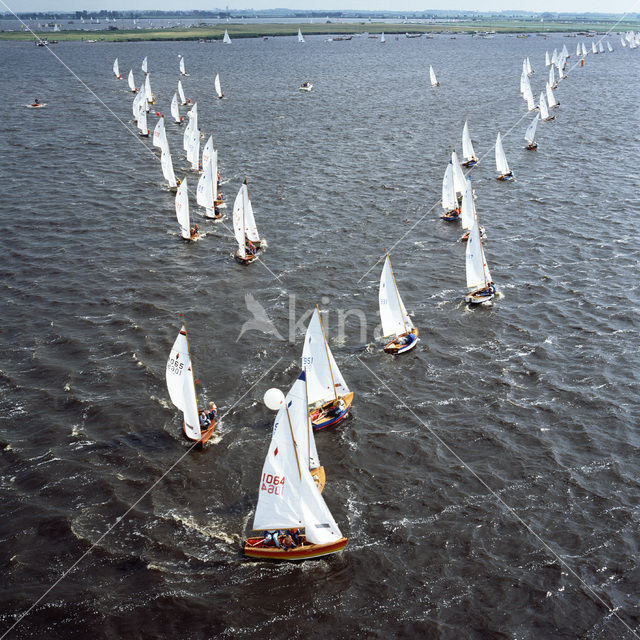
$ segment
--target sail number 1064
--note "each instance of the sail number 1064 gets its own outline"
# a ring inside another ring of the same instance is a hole
[[[285,481],[285,476],[280,477],[276,475],[264,473],[262,477],[261,491],[265,491],[270,494],[281,495],[282,491]]]

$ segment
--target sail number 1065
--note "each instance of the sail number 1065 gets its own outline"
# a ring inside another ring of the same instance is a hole
[[[261,491],[265,491],[270,494],[280,495],[285,482],[285,476],[280,477],[276,475],[264,473],[262,477]]]

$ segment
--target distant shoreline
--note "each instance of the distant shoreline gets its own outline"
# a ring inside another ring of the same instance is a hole
[[[440,22],[429,24],[407,24],[376,22],[366,22],[315,24],[304,23],[294,24],[263,23],[255,24],[226,24],[185,28],[79,31],[81,30],[36,32],[39,38],[59,41],[79,41],[96,40],[103,42],[169,41],[221,41],[226,28],[231,38],[257,38],[285,36],[295,36],[300,28],[304,35],[336,36],[367,33],[376,35],[383,31],[386,35],[423,34],[475,34],[484,35],[488,33],[520,35],[550,35],[558,33],[581,33],[585,35],[606,32],[614,26],[615,22],[582,22],[578,21],[535,23],[531,21],[510,20],[506,21],[475,20],[446,23]],[[34,41],[34,36],[28,31],[1,31],[0,40],[9,41]],[[619,23],[613,33],[640,29],[640,21]]]

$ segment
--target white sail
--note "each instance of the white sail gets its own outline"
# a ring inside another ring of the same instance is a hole
[[[506,158],[506,156],[503,147],[502,140],[500,132],[497,134],[497,138],[495,148],[495,154],[496,166],[497,170],[500,175],[507,175],[510,171]]]
[[[613,50],[612,46],[608,40],[607,43],[608,52],[613,52]]]
[[[308,403],[312,405],[325,402],[348,393],[349,389],[337,365],[325,338],[318,310],[316,307],[309,323],[306,333],[302,356],[302,366],[307,373]]]
[[[222,98],[223,94],[222,93],[220,80],[219,75],[217,72],[214,82],[214,85],[216,93],[218,97],[218,98]]]
[[[178,80],[178,95],[180,99],[180,102],[183,106],[188,104],[188,102],[185,96],[182,83],[181,80]]]
[[[566,44],[564,44],[562,49],[561,54],[564,59],[565,57],[565,59],[570,57],[569,54]]]
[[[151,89],[150,80],[150,74],[147,74],[145,78],[144,88],[145,90],[145,96],[147,100],[150,104],[154,102],[154,97]]]
[[[539,113],[542,120],[546,120],[550,117],[544,93],[541,93],[540,97],[539,106]]]
[[[118,62],[118,58],[116,58],[113,65],[113,72],[115,76],[115,77],[119,79],[121,77],[120,75]]]
[[[180,58],[179,67],[181,74],[187,76],[185,75],[189,75],[186,72],[184,58],[182,55]]]
[[[431,85],[434,86],[438,86],[438,82],[434,71],[432,66],[430,64],[429,70]]]
[[[137,124],[138,128],[142,134],[148,134],[149,132],[147,122],[147,102],[145,98],[139,104],[139,108],[137,120]]]
[[[457,155],[456,151],[454,150],[451,155],[451,161],[453,173],[453,178],[454,186],[456,194],[462,195],[464,193],[466,186],[466,182],[464,174]]]
[[[146,101],[145,94],[142,90],[136,94],[132,103],[132,112],[135,119],[137,120],[138,118],[142,103],[145,103],[145,114],[146,112]]]
[[[601,41],[600,43],[599,41],[598,46],[598,52],[600,53],[604,53],[604,49]]]
[[[206,163],[203,159],[203,171],[197,186],[197,203],[201,206],[205,208],[211,217],[214,213],[215,201],[217,197],[217,180],[214,173],[217,160],[214,164],[214,159],[217,159],[217,153],[214,151],[212,155],[208,157]]]
[[[239,247],[238,252],[239,257],[244,258],[246,257],[245,213],[247,207],[248,195],[247,187],[244,183],[239,190],[234,202],[233,215],[234,234]]]
[[[389,257],[387,254],[381,275],[379,290],[379,307],[383,337],[398,336],[412,329],[413,325],[408,315],[405,307],[398,291],[391,266]]]
[[[464,157],[465,162],[475,161],[476,159],[471,139],[467,121],[466,120],[463,128],[462,141],[463,159]]]
[[[177,95],[178,94],[174,93],[171,103],[171,114],[173,118],[176,123],[181,123],[181,117],[179,111],[178,100]]]
[[[250,240],[254,242],[260,241],[260,237],[257,228],[251,201],[249,197],[249,191],[245,183],[246,191],[247,191],[246,202],[244,212],[244,221],[246,237]]]
[[[548,84],[552,86],[552,88],[555,84],[555,69],[552,65],[549,71],[549,77]]]
[[[460,218],[462,227],[466,230],[470,230],[473,224],[475,217],[475,206],[473,198],[473,193],[470,178],[467,178],[465,191],[463,197],[461,208],[461,214]]]
[[[592,42],[592,53],[597,55],[598,51],[594,42]]]
[[[187,125],[183,134],[183,149],[188,152],[188,150],[193,138],[193,133],[197,128],[197,110],[193,116],[194,110],[197,106],[197,102],[192,109],[188,112],[188,116],[190,116],[189,121]]]
[[[453,169],[451,161],[447,165],[443,179],[442,186],[442,207],[445,212],[451,211],[457,208],[457,202],[453,178]]]
[[[133,72],[134,71],[130,70],[128,76],[128,85],[131,91],[134,92],[136,91],[135,83],[134,78]]]
[[[551,61],[553,65],[557,64],[558,58],[558,54],[557,49],[554,49],[552,55]]]
[[[228,34],[228,32],[226,28],[225,31],[223,39],[223,43],[226,44],[230,44],[231,42],[231,40]]]
[[[176,194],[175,203],[176,214],[179,224],[182,238],[187,240],[191,238],[191,233],[188,196],[187,183],[187,178],[185,177],[181,183]]]
[[[621,46],[627,48],[625,47],[627,46],[625,41],[622,37],[621,40]]]
[[[532,122],[528,126],[524,135],[524,138],[528,143],[533,144],[535,140],[535,134],[537,126],[537,123],[540,117],[539,113],[535,115],[535,116]]]
[[[187,150],[187,159],[191,164],[191,168],[194,172],[199,170],[200,156],[200,129],[194,129],[191,136]]]
[[[466,249],[466,275],[467,287],[472,290],[487,286],[491,280],[491,276],[486,263],[480,235],[479,225],[477,216],[476,216],[469,234]]]
[[[186,436],[193,440],[200,440],[201,434],[197,404],[197,399],[185,325],[183,325],[172,347],[166,368],[166,382],[172,403],[183,412]]]
[[[554,94],[549,84],[547,84],[546,87],[547,102],[549,107],[554,107],[558,105],[559,104],[556,99]]]
[[[298,36],[297,36],[299,44],[300,43],[304,43],[305,41],[303,36],[301,32],[301,31],[300,27],[298,31]]]
[[[142,61],[141,68],[144,73],[148,73],[148,66],[147,57],[145,56]]]
[[[160,117],[158,120],[154,129],[153,140],[153,145],[161,149],[167,144],[167,139],[164,122],[164,117]]]
[[[577,43],[576,48],[576,56],[579,57],[581,56],[581,50],[580,43]]]
[[[384,32],[381,32],[381,36],[380,41],[382,43],[386,43],[386,38],[385,40]]]
[[[167,143],[166,147],[162,149],[161,158],[161,164],[164,178],[167,180],[169,187],[173,188],[177,187],[177,183],[174,172],[173,167],[171,155]]]
[[[527,103],[528,110],[532,110],[535,109],[535,102],[531,87],[530,82],[527,76],[525,74],[524,78],[523,89],[524,87],[523,96]]]
[[[525,60],[527,72],[527,76],[528,74],[529,76],[533,74],[533,70],[531,65],[529,57],[528,56]]]
[[[548,51],[545,51],[545,66],[550,66],[551,64]]]
[[[587,50],[584,43],[582,43],[582,54],[583,56],[587,56]]]
[[[211,134],[208,139],[203,148],[202,155],[202,164],[203,168],[206,165],[213,154],[214,149],[213,142],[213,138]]]

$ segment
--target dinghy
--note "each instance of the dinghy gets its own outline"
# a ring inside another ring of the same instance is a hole
[[[186,76],[191,75],[187,73],[185,67],[184,58],[182,55],[180,58],[179,67],[181,75]]]
[[[466,120],[463,128],[462,139],[462,149],[464,161],[462,165],[466,167],[471,167],[477,164],[477,158],[475,155],[470,135],[467,121]]]
[[[623,48],[627,48],[625,47],[627,46],[625,41],[622,37],[621,39],[621,45]]]
[[[459,206],[461,202],[461,199],[466,187],[466,180],[456,152],[454,149],[451,155],[451,159],[453,174],[453,179],[454,187]]]
[[[134,79],[133,70],[130,70],[128,76],[128,84],[130,91],[134,93],[138,91],[138,88],[136,88]]]
[[[576,46],[576,57],[581,57],[581,49],[580,44],[579,42]]]
[[[193,131],[197,129],[198,119],[197,103],[195,103],[193,107],[187,113],[189,120],[186,128],[183,134],[183,147],[184,151],[187,151],[191,142],[193,135]]]
[[[465,301],[470,304],[480,304],[487,302],[493,298],[496,292],[496,287],[492,280],[486,261],[481,239],[478,218],[476,213],[472,227],[469,233],[469,237],[466,248],[466,273],[467,287],[471,290],[465,297]]]
[[[528,126],[524,135],[524,140],[528,143],[525,149],[530,150],[536,150],[538,146],[535,140],[535,136],[537,124],[541,114],[537,113],[532,121]]]
[[[551,66],[552,63],[551,63],[548,51],[545,51],[545,66]]]
[[[531,87],[530,82],[526,74],[523,74],[523,97],[527,103],[527,107],[529,111],[536,110],[535,102]]]
[[[440,86],[440,84],[437,80],[435,73],[431,65],[430,64],[429,70],[431,86],[434,87]]]
[[[169,190],[176,193],[179,183],[175,177],[170,150],[169,151],[168,142],[161,152],[161,165],[164,177],[168,183]]]
[[[554,120],[557,116],[551,116],[548,109],[545,96],[544,94],[541,94],[539,104],[539,113],[541,120],[545,121],[549,121]]]
[[[382,43],[386,43],[386,41],[385,37],[384,32],[381,33],[380,42]]]
[[[176,214],[179,224],[181,237],[185,240],[194,240],[199,236],[197,224],[192,229],[190,223],[189,202],[188,197],[187,178],[185,177],[178,187],[175,199],[175,206]]]
[[[180,115],[177,95],[178,94],[174,93],[171,103],[171,114],[173,118],[175,123],[179,125],[183,123],[183,119]]]
[[[31,109],[40,109],[46,107],[48,103],[45,103],[35,102],[31,104],[25,105],[24,106]]]
[[[258,499],[253,524],[253,531],[273,532],[276,537],[278,532],[289,529],[304,529],[304,534],[299,536],[297,545],[289,549],[267,542],[268,536],[249,537],[243,544],[244,555],[252,558],[291,561],[315,558],[341,551],[349,541],[341,533],[330,512],[306,463],[311,457],[307,452],[307,442],[297,434],[302,432],[307,423],[306,410],[305,383],[306,378],[304,370],[287,395],[276,416],[271,439],[259,482]]]
[[[222,216],[218,209],[218,205],[222,202],[218,200],[217,185],[217,153],[214,149],[205,161],[203,152],[203,171],[197,186],[197,203],[201,206],[205,208],[205,217],[211,219],[220,219]]]
[[[146,74],[147,72],[148,74],[148,64],[147,57],[145,56],[142,61],[141,66],[142,71]]]
[[[201,133],[199,129],[193,127],[186,154],[187,159],[191,164],[191,172],[199,173],[201,169],[200,164],[200,145]]]
[[[353,393],[349,389],[337,365],[326,340],[318,308],[316,307],[306,331],[302,357],[302,367],[306,369],[307,375],[308,401],[310,418],[314,430],[319,430],[337,424],[348,416],[353,400]]]
[[[242,264],[246,265],[254,261],[258,258],[258,251],[262,243],[258,233],[249,196],[248,187],[245,180],[238,193],[234,202],[233,214],[234,230],[235,237],[238,243],[238,249],[235,255],[236,260]]]
[[[151,90],[150,79],[150,74],[146,74],[144,86],[146,99],[149,104],[155,104],[155,97]]]
[[[225,31],[222,42],[225,44],[231,44],[231,40],[228,33],[227,29],[225,29]]]
[[[209,440],[214,431],[214,421],[202,432],[200,424],[200,418],[197,403],[197,396],[186,329],[184,323],[172,347],[166,368],[166,383],[172,403],[183,413],[183,431],[186,438],[203,445]]]
[[[118,58],[116,58],[113,64],[113,71],[115,78],[119,80],[123,78],[119,71]]]
[[[299,28],[297,37],[298,43],[304,43],[305,41],[300,28]]]
[[[557,84],[555,80],[555,71],[553,65],[550,69],[549,74],[548,84],[552,89],[556,89],[558,85]]]
[[[598,54],[598,50],[595,43],[596,42],[592,42],[592,53],[594,54]]]
[[[582,52],[582,54],[585,58],[587,55],[587,50],[584,43],[581,44]]]
[[[547,103],[549,108],[557,108],[560,103],[556,99],[551,87],[548,83],[546,86]]]
[[[161,151],[168,144],[165,127],[164,120],[164,116],[160,116],[158,120],[154,129],[153,138],[153,146],[158,148]]]
[[[147,102],[143,95],[143,100],[139,102],[139,108],[137,120],[137,126],[139,130],[139,135],[142,137],[147,137],[151,134],[147,124]]]
[[[214,86],[218,99],[222,99],[224,96],[224,94],[221,89],[221,85],[219,75],[217,72],[214,82]]]
[[[607,43],[608,52],[613,52],[613,50],[612,46],[608,40]]]
[[[309,92],[313,89],[313,85],[310,82],[307,81],[303,82],[299,88],[300,91]]]
[[[178,80],[178,95],[180,99],[180,105],[185,106],[191,103],[191,98],[187,99],[184,92],[183,87],[181,80]]]
[[[441,202],[444,213],[441,215],[441,219],[450,222],[457,221],[459,218],[460,212],[454,186],[453,173],[453,166],[451,161],[449,161],[443,178],[442,187],[442,198]]]
[[[495,148],[495,153],[496,167],[498,174],[497,179],[503,181],[513,180],[513,171],[510,170],[503,147],[501,135],[499,131],[497,138]]]
[[[470,178],[467,178],[466,187],[462,202],[460,219],[462,224],[462,228],[466,230],[466,232],[461,238],[461,242],[467,242],[469,237],[469,233],[473,225],[475,219],[476,213],[472,187]],[[484,227],[480,227],[480,232],[483,239],[486,237]]]
[[[603,52],[604,54],[604,50],[602,42],[599,42],[598,45],[598,53],[602,54]]]
[[[392,338],[384,347],[384,352],[397,355],[410,350],[415,347],[418,341],[418,329],[414,327],[399,294],[388,254],[387,254],[381,275],[379,290],[379,308],[382,330],[382,337],[386,339]]]

